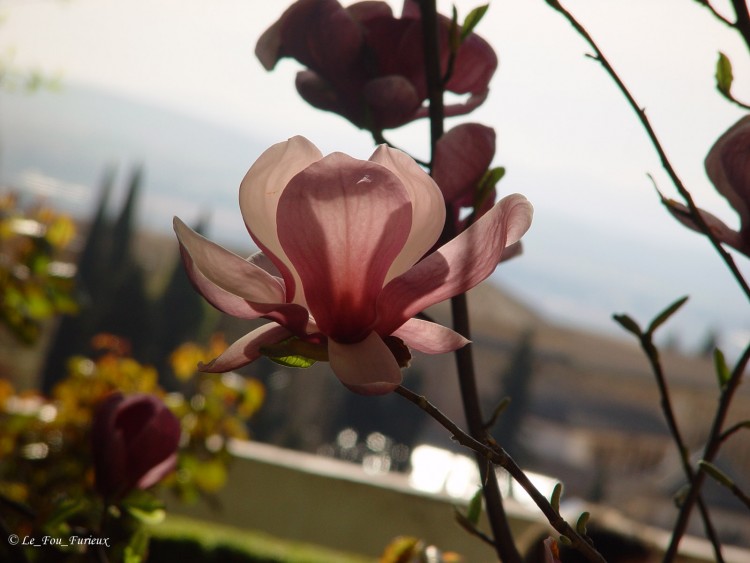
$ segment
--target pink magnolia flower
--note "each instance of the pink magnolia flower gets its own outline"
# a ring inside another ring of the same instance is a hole
[[[477,190],[483,177],[490,167],[495,154],[496,136],[494,129],[477,123],[465,123],[450,129],[438,140],[434,157],[433,177],[442,192],[446,202],[450,205],[453,212],[453,219],[459,232],[465,228],[465,222],[459,219],[460,208],[473,208],[474,219],[480,217],[494,206],[496,194],[494,187],[487,193],[481,194]]]
[[[107,498],[119,497],[134,489],[146,489],[156,484],[175,468],[180,434],[180,423],[159,398],[146,394],[134,394],[126,397],[116,391],[103,399],[96,408],[92,424],[92,450],[94,461],[96,490]]]
[[[533,210],[522,195],[508,196],[465,232],[422,260],[442,232],[445,216],[443,197],[432,179],[405,153],[381,145],[366,162],[337,152],[324,157],[308,139],[297,137],[270,147],[252,166],[241,183],[239,196],[241,211],[250,235],[274,268],[263,268],[261,256],[248,261],[196,234],[176,217],[174,223],[187,273],[195,287],[212,305],[231,315],[248,319],[265,318],[273,321],[244,336],[201,370],[221,373],[246,365],[265,353],[273,357],[296,354],[330,362],[333,371],[343,384],[362,395],[390,393],[402,380],[400,368],[408,354],[402,343],[424,353],[445,353],[465,345],[467,340],[446,327],[412,317],[427,307],[470,289],[492,274],[506,246],[517,241],[529,227]]]
[[[416,2],[406,0],[401,18],[395,18],[388,3],[377,1],[359,2],[344,8],[335,0],[297,0],[260,38],[256,47],[256,55],[267,70],[272,70],[281,58],[292,57],[308,68],[297,75],[296,86],[301,96],[314,107],[338,113],[359,127],[376,131],[400,126],[418,118],[427,116],[427,109],[421,106],[428,96],[424,67],[420,10]],[[448,105],[445,109],[446,116],[467,114],[483,102],[488,93],[488,84],[497,66],[497,57],[489,44],[471,32],[457,50],[452,73],[444,89],[457,94],[469,94],[465,102]],[[443,75],[447,72],[450,57],[449,40],[451,20],[439,15],[440,64]]]
[[[745,116],[736,123],[719,138],[710,150],[705,161],[705,168],[710,179],[719,193],[725,198],[738,214],[740,219],[740,229],[735,230],[725,224],[721,219],[706,211],[700,210],[702,217],[717,239],[750,257],[750,116]],[[701,231],[686,206],[673,200],[663,199],[665,204],[670,212],[685,225],[694,230]]]

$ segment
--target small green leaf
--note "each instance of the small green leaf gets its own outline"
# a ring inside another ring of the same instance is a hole
[[[300,368],[304,369],[310,367],[317,362],[299,355],[293,355],[295,356],[273,357],[269,356],[269,359],[274,362],[285,367]]]
[[[449,41],[451,53],[455,54],[457,51],[459,46],[462,39],[459,37],[458,26],[458,11],[454,3],[452,7],[452,12],[450,28],[449,33]]]
[[[131,536],[130,541],[126,547],[123,555],[124,563],[142,563],[147,553],[149,541],[149,536],[147,532],[144,528],[140,528]]]
[[[646,334],[652,335],[656,329],[667,320],[688,300],[689,296],[684,296],[673,303],[656,316],[651,322],[647,330]]]
[[[638,324],[631,317],[626,314],[619,315],[614,313],[613,319],[625,329],[637,336],[639,338],[641,338],[642,334],[641,330]]]
[[[503,167],[495,167],[487,170],[478,184],[474,200],[474,207],[479,208],[496,187],[497,184],[504,176],[507,170]]]
[[[559,514],[561,496],[563,489],[562,483],[558,482],[555,486],[552,493],[550,503],[554,511]]]
[[[731,373],[725,359],[723,352],[718,347],[714,351],[714,364],[720,389],[724,389],[731,377]]]
[[[719,57],[717,61],[715,76],[717,89],[725,96],[729,97],[733,81],[733,75],[731,62],[725,54],[719,51]]]
[[[725,473],[713,464],[704,460],[700,460],[698,464],[706,473],[719,483],[728,488],[732,489],[735,485],[731,478]]]
[[[560,535],[559,538],[559,542],[564,545],[568,546],[572,546],[572,541],[565,535]]]
[[[576,530],[579,534],[583,536],[587,535],[587,524],[589,520],[590,516],[590,512],[584,511],[580,516],[576,524]]]
[[[481,514],[483,494],[483,489],[480,487],[473,496],[470,501],[467,508],[467,516],[468,521],[472,524],[476,526],[478,524]]]
[[[507,408],[511,403],[511,397],[505,395],[501,400],[495,408],[491,417],[484,426],[487,430],[488,429],[492,428],[497,421],[500,416]]]
[[[473,9],[469,13],[463,22],[460,39],[463,42],[483,18],[489,7],[489,3]]]

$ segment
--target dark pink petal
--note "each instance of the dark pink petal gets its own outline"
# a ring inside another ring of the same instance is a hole
[[[373,332],[359,342],[351,344],[341,344],[332,339],[328,339],[328,351],[331,368],[340,381],[351,390],[357,393],[365,395],[379,395],[386,394],[394,390],[402,381],[401,371],[393,354],[383,341],[379,335]]]
[[[273,69],[282,56],[281,51],[281,39],[282,17],[278,20],[261,35],[256,45],[255,52],[256,56],[259,60],[265,69],[269,71]]]
[[[699,210],[703,219],[711,230],[716,239],[750,256],[750,243],[744,240],[739,232],[732,229],[716,216],[704,210]],[[672,215],[685,226],[697,232],[702,232],[700,228],[693,218],[688,207],[681,203],[670,199],[663,199],[662,201]]]
[[[256,54],[266,69],[271,69],[281,57],[290,56],[311,68],[329,74],[339,73],[347,69],[358,55],[362,40],[362,33],[358,25],[347,11],[336,0],[298,0],[285,11],[277,22],[272,25],[260,38],[256,46]]]
[[[411,227],[412,207],[405,189],[398,177],[383,166],[367,161],[359,161],[341,153],[333,153],[306,168],[290,180],[279,201],[277,215],[279,239],[284,251],[299,274],[309,311],[324,334],[341,342],[356,342],[367,336],[376,320],[376,301],[387,272],[405,244]]]
[[[159,398],[150,395],[138,394],[126,397],[117,392],[109,395],[97,405],[92,422],[92,452],[94,460],[96,487],[100,494],[110,499],[124,495],[134,488],[147,488],[154,485],[173,470],[180,436],[180,423]]]
[[[155,485],[174,469],[176,462],[176,455],[181,433],[180,422],[161,400],[151,395],[138,394],[128,396],[119,407],[115,422],[116,427],[122,432],[129,453],[127,462],[131,484],[136,488],[145,489]]]
[[[392,9],[387,3],[380,0],[367,0],[352,4],[345,8],[355,21],[362,24],[372,19],[382,17],[393,17]]]
[[[385,283],[406,271],[422,257],[434,245],[441,233],[445,222],[445,205],[440,191],[432,178],[410,157],[401,151],[380,145],[369,160],[386,167],[400,179],[412,204],[412,222],[408,240],[392,265],[385,279]]]
[[[472,206],[478,184],[490,166],[495,154],[495,132],[492,128],[476,123],[465,123],[452,128],[439,139],[435,149],[433,176],[446,201],[455,205]]]
[[[470,341],[451,329],[435,323],[419,319],[413,318],[407,321],[391,334],[401,339],[411,348],[427,354],[440,354],[454,351],[468,344]]]
[[[529,228],[534,210],[524,195],[515,194],[504,198],[468,229],[417,264],[406,273],[392,280],[383,290],[378,300],[379,322],[376,330],[382,334],[390,334],[410,318],[430,306],[469,290],[488,277],[494,270],[501,258],[505,247],[518,241]]]
[[[750,116],[746,116],[740,120],[722,135],[710,150],[705,162],[707,174],[717,189],[727,200],[740,216],[743,233],[750,228]],[[750,244],[750,232],[748,232],[746,243]]]
[[[276,344],[292,336],[291,332],[285,328],[275,323],[269,323],[258,328],[243,336],[232,344],[218,357],[207,364],[198,365],[201,371],[212,373],[222,373],[234,370],[249,364],[261,356],[261,348],[269,345]]]
[[[395,75],[389,75],[370,80],[365,84],[363,92],[364,99],[372,115],[372,125],[377,129],[384,129],[397,127],[412,120],[414,115],[421,105],[422,100],[412,82],[403,76]]]
[[[325,111],[329,111],[337,113],[342,113],[345,109],[340,102],[338,95],[336,91],[329,82],[313,71],[308,70],[304,70],[297,73],[295,83],[298,92],[304,100],[314,107]]]
[[[464,93],[480,94],[487,92],[490,81],[498,65],[498,59],[492,47],[483,39],[472,32],[460,46],[455,59],[454,70],[446,85],[446,90],[459,94]]]
[[[287,141],[273,145],[260,156],[246,174],[240,186],[239,201],[243,218],[250,234],[259,247],[277,267],[284,277],[287,300],[304,305],[302,292],[297,290],[299,286],[299,277],[290,264],[278,240],[276,220],[276,210],[279,198],[291,178],[311,164],[322,158],[322,154],[310,141],[300,136],[295,136]]]

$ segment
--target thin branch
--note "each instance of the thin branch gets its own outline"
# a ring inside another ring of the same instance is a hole
[[[722,443],[727,440],[735,433],[745,428],[750,428],[750,420],[746,420],[737,423],[730,427],[721,434],[719,439]]]
[[[707,8],[718,20],[727,25],[731,27],[735,27],[735,23],[730,20],[717,11],[713,5],[707,0],[694,0],[699,4]]]
[[[742,380],[750,357],[750,343],[744,350],[722,392],[702,458],[704,462],[712,463],[721,447],[723,433],[722,430],[732,399]],[[672,561],[676,555],[679,543],[686,530],[691,510],[699,497],[701,488],[706,476],[705,470],[701,467],[696,474],[695,478],[690,485],[690,489],[682,505],[675,524],[671,541],[665,556],[665,561]]]
[[[533,500],[556,531],[570,539],[572,547],[578,550],[591,562],[604,563],[604,559],[589,542],[578,534],[551,505],[547,499],[536,488],[522,470],[509,455],[506,451],[496,444],[485,444],[478,441],[464,431],[440,410],[423,396],[418,394],[400,385],[395,392],[416,405],[450,432],[455,441],[473,451],[494,464],[504,468],[521,486]]]
[[[635,99],[588,32],[574,16],[562,6],[558,0],[545,0],[551,7],[562,14],[594,51],[595,55],[591,57],[600,63],[612,79],[637,115],[661,161],[663,167],[690,210],[693,219],[701,231],[709,240],[729,269],[746,296],[750,301],[750,287],[735,263],[732,257],[722,246],[707,224],[695,203],[691,195],[677,174],[670,162],[643,108],[639,106]],[[744,0],[733,0],[733,4],[744,3]]]
[[[444,133],[444,106],[443,95],[444,91],[440,68],[440,46],[438,34],[438,20],[435,0],[420,0],[424,61],[429,103],[430,133],[430,172],[433,168],[437,143]],[[483,493],[486,501],[487,513],[491,528],[497,555],[504,563],[521,563],[521,556],[516,546],[505,510],[496,474],[488,474],[485,464],[479,463],[479,468],[483,484]],[[464,410],[471,434],[481,441],[485,434],[482,424],[482,417],[476,384],[471,344],[456,351],[455,355]],[[454,330],[470,340],[468,308],[465,294],[461,294],[451,299]],[[446,221],[447,230],[453,228],[453,221]],[[452,216],[449,209],[448,217]]]
[[[641,333],[640,340],[641,346],[647,356],[656,380],[660,395],[661,407],[674,442],[677,446],[680,459],[684,472],[690,484],[695,483],[696,474],[690,462],[688,449],[680,432],[671,402],[669,390],[657,350],[652,341],[650,332]],[[706,506],[702,498],[698,495],[697,502],[706,533],[712,544],[717,562],[721,563],[723,559],[720,541],[711,520]]]
[[[750,14],[745,0],[732,0],[731,2],[736,16],[736,20],[732,26],[740,33],[748,49],[750,49]]]

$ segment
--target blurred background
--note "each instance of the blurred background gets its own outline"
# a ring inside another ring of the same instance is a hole
[[[469,116],[448,120],[447,126],[473,120],[495,127],[499,139],[495,165],[507,168],[499,193],[523,192],[535,206],[534,226],[524,239],[524,255],[504,265],[470,297],[485,410],[490,411],[505,395],[513,398],[496,431],[498,439],[528,469],[564,480],[569,494],[613,505],[642,521],[671,525],[671,497],[683,484],[678,461],[661,416],[655,388],[644,357],[610,315],[626,312],[643,324],[679,297],[690,294],[689,302],[660,332],[677,411],[690,447],[699,452],[709,424],[699,413],[713,413],[717,392],[710,355],[717,342],[731,361],[750,339],[749,305],[707,241],[678,224],[663,209],[648,173],[663,193],[677,197],[635,115],[569,24],[543,2],[495,0],[476,31],[491,43],[501,60],[486,103]],[[80,315],[46,325],[35,347],[22,347],[9,334],[0,335],[0,374],[21,388],[51,388],[63,373],[66,357],[84,351],[95,332],[111,332],[130,340],[135,358],[157,365],[184,339],[203,339],[220,330],[230,341],[250,328],[208,310],[191,292],[179,266],[171,222],[175,214],[243,256],[254,251],[239,214],[236,188],[250,165],[271,144],[302,133],[322,149],[367,158],[374,148],[371,137],[337,116],[307,107],[293,87],[297,63],[284,59],[271,74],[264,71],[253,52],[257,38],[289,4],[255,0],[4,0],[0,5],[0,183],[6,193],[18,193],[24,205],[48,204],[76,219],[79,234],[60,261],[78,265],[78,276],[88,276]],[[714,68],[720,50],[733,60],[736,92],[748,91],[750,68],[743,43],[696,2],[684,0],[609,2],[571,0],[565,4],[584,23],[650,117],[674,165],[700,206],[736,226],[738,218],[707,180],[702,163],[713,142],[743,114],[715,91]],[[324,366],[298,372],[260,361],[246,371],[266,385],[266,400],[250,427],[255,440],[357,462],[375,472],[419,470],[414,452],[421,444],[456,453],[446,434],[396,397],[369,399],[347,394]],[[449,358],[417,357],[405,381],[460,421],[454,370]],[[709,488],[727,542],[747,544],[739,503],[721,490]],[[750,440],[738,436],[721,467],[747,487],[750,473]],[[386,135],[418,158],[427,156],[428,125],[423,121]],[[750,395],[743,389],[729,419],[750,411]],[[449,468],[436,483],[413,481],[421,489],[446,492]],[[478,2],[456,0],[460,20]],[[447,308],[436,308],[434,316],[449,323]],[[741,271],[750,274],[746,257],[736,256]],[[454,489],[460,497],[472,488],[459,482]],[[440,12],[450,14],[451,2],[438,2]],[[460,457],[443,462],[465,468]],[[716,6],[729,14],[729,1]]]

